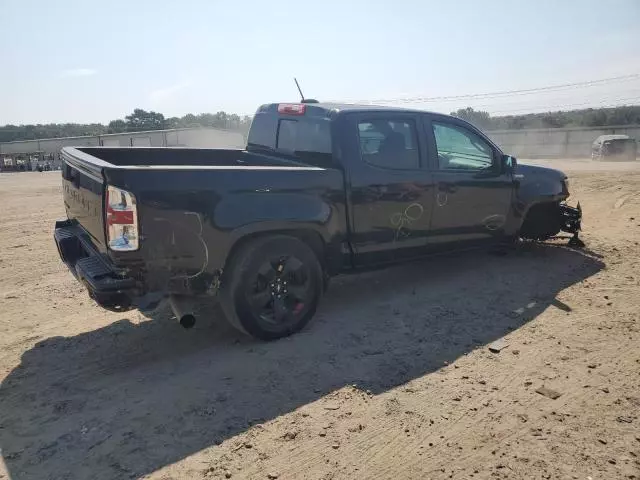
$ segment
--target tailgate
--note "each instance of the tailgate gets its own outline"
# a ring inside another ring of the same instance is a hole
[[[101,251],[106,251],[104,225],[104,209],[103,204],[104,184],[100,167],[86,162],[63,152],[62,178],[64,203],[68,219],[78,223],[89,235],[95,246]]]

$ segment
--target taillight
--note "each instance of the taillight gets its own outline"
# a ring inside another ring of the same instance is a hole
[[[108,186],[106,192],[106,215],[107,237],[108,246],[111,250],[118,251],[130,251],[137,250],[139,246],[139,239],[136,200],[132,193],[113,186]]]
[[[306,108],[306,104],[278,104],[278,114],[299,115],[304,115]]]

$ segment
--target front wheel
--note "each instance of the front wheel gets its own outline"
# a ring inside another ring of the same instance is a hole
[[[239,249],[228,262],[223,276],[220,294],[223,311],[231,324],[241,331],[263,340],[272,340],[290,335],[302,329],[314,315],[323,291],[323,275],[321,266],[315,253],[308,245],[296,238],[282,235],[274,235],[251,240]]]
[[[528,211],[520,230],[520,234],[521,238],[543,241],[548,239],[558,234],[562,228],[560,206],[558,202],[552,203],[543,203],[535,205]]]

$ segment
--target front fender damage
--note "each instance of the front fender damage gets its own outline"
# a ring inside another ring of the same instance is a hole
[[[560,203],[559,213],[561,217],[560,221],[561,223],[561,230],[565,232],[573,234],[568,245],[581,248],[585,246],[584,242],[578,236],[581,229],[582,213],[582,209],[579,202],[576,207],[572,207],[565,203]]]
[[[581,229],[582,213],[582,209],[579,204],[575,207],[570,206],[564,201],[538,203],[529,209],[519,231],[519,238],[538,241],[543,241],[556,238],[560,232],[565,232],[573,235],[570,242],[570,246],[581,247],[584,245],[578,236]]]

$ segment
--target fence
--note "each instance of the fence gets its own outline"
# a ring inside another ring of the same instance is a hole
[[[206,148],[243,148],[245,144],[244,136],[241,132],[210,128],[185,128],[180,129],[100,135],[32,140],[0,143],[0,157],[4,156],[19,155],[27,156],[34,155],[38,156],[40,161],[44,161],[49,155],[54,156],[56,161],[61,148],[67,146],[89,147],[94,146],[114,146],[183,147]]]
[[[640,142],[640,125],[628,125],[624,126],[575,128],[527,129],[519,130],[499,130],[486,132],[505,152],[521,158],[583,158],[591,156],[591,145],[598,136],[610,134],[625,134]]]
[[[0,143],[0,154],[6,155],[19,152],[38,152],[44,155],[57,153],[64,146],[184,146],[202,148],[241,148],[245,145],[242,133],[209,128],[196,128],[90,136],[48,139],[4,143]],[[513,130],[498,130],[486,132],[505,152],[521,158],[581,158],[590,157],[592,143],[598,136],[608,134],[626,134],[640,142],[640,124],[608,127],[531,129]]]

